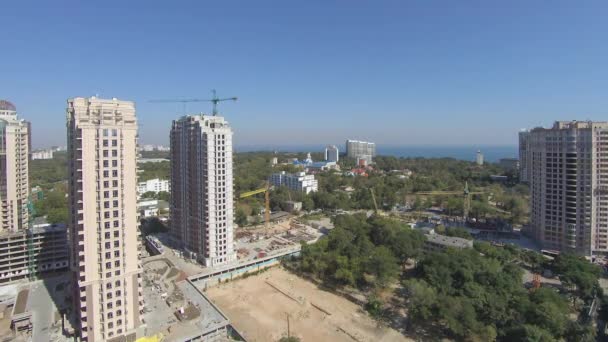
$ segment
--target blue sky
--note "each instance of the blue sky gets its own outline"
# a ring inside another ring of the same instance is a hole
[[[34,123],[34,146],[65,144],[65,102],[68,97],[97,95],[137,101],[141,143],[167,143],[170,121],[182,113],[181,105],[150,103],[150,99],[188,97],[208,98],[213,87],[220,96],[238,96],[240,101],[219,107],[234,127],[237,145],[291,145],[341,143],[347,138],[367,139],[386,145],[514,145],[519,128],[551,124],[555,119],[606,120],[608,109],[608,43],[608,2],[602,1],[284,1],[37,1],[9,1],[0,4],[0,96],[15,103],[22,117]],[[189,104],[188,111],[210,111],[209,104]]]

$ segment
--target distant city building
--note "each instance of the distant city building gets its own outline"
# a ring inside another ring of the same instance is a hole
[[[292,190],[297,191],[301,191],[307,194],[309,193],[318,191],[318,181],[316,180],[314,175],[308,175],[304,172],[300,172],[295,174],[290,174],[284,171],[272,174],[270,178],[270,183],[275,186],[284,186]]]
[[[156,193],[163,192],[170,192],[170,183],[168,180],[164,180],[156,178],[157,179],[153,179],[138,183],[138,193],[140,196],[148,192],[152,192]]]
[[[39,150],[31,152],[32,160],[44,160],[53,159],[54,151],[53,149],[47,149],[43,150]]]
[[[340,170],[339,166],[336,162],[322,161],[320,162],[314,162],[307,164],[304,165],[305,170],[311,172],[323,171],[332,170]]]
[[[62,152],[67,150],[67,147],[65,146],[52,146],[50,149],[54,152]]]
[[[233,240],[234,219],[233,168],[233,146],[232,142],[233,132],[229,124],[224,118],[219,116],[191,115],[173,121],[171,132],[171,187],[172,193],[170,210],[171,214],[171,233],[174,239],[179,242],[189,255],[209,267],[235,262],[237,258]]]
[[[519,170],[519,168],[520,164],[518,159],[516,158],[503,158],[499,160],[498,164],[502,167],[509,170]]]
[[[293,159],[292,163],[296,166],[302,168],[306,171],[315,172],[330,170],[339,170],[339,165],[335,162],[329,161],[325,161],[315,162],[313,161],[310,153],[308,153],[306,159],[300,162],[298,159]]]
[[[527,148],[527,165],[530,169],[529,185],[531,209],[530,221],[533,237],[546,249],[575,253],[581,255],[608,254],[608,122],[558,121],[550,128],[535,128],[529,132]]]
[[[28,227],[29,219],[28,205],[29,193],[29,163],[31,147],[31,130],[30,123],[18,118],[16,108],[12,103],[0,99],[0,232],[14,232]]]
[[[150,217],[155,217],[159,215],[159,200],[151,199],[143,199],[137,203],[137,207],[141,218]]]
[[[349,158],[352,158],[358,161],[358,164],[361,163],[361,160],[365,160],[365,165],[371,164],[373,161],[373,159],[376,155],[376,144],[372,142],[368,142],[355,140],[346,140],[346,153]]]
[[[519,131],[519,176],[520,182],[527,183],[529,182],[531,175],[531,170],[530,166],[531,160],[530,151],[530,131],[526,130]]]
[[[167,162],[171,161],[169,159],[161,158],[139,158],[138,161],[138,163],[158,163]]]
[[[332,162],[336,162],[336,164],[339,160],[339,150],[337,146],[333,145],[330,145],[325,148],[325,161]]]
[[[67,112],[69,209],[70,216],[68,225],[71,268],[73,276],[72,287],[73,311],[76,319],[78,336],[81,341],[133,341],[142,336],[144,332],[142,320],[143,307],[139,226],[136,201],[137,139],[138,133],[134,102],[115,99],[83,98],[79,97],[68,100]]]
[[[143,152],[147,152],[160,151],[165,152],[171,150],[169,149],[171,148],[160,145],[154,145],[147,144],[143,145],[140,145],[138,149]]]
[[[273,165],[273,166],[278,164],[278,159],[277,157],[273,157],[271,160],[271,165]]]
[[[478,150],[476,154],[476,164],[480,166],[484,164],[484,157],[480,150]]]

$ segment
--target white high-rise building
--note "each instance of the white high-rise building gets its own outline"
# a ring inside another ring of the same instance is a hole
[[[28,227],[29,219],[28,207],[29,193],[29,181],[28,168],[30,149],[30,123],[24,120],[18,119],[15,105],[7,101],[0,100],[0,232],[14,232]]]
[[[236,260],[233,238],[234,217],[233,196],[233,159],[232,130],[228,122],[223,117],[202,115],[190,115],[173,121],[170,138],[171,142],[171,235],[190,256],[208,267],[230,263]]]
[[[347,157],[352,158],[356,160],[363,160],[365,164],[371,164],[373,161],[373,159],[376,155],[376,144],[372,142],[368,142],[355,140],[346,140],[346,149]]]
[[[325,161],[332,162],[336,162],[336,164],[339,160],[339,150],[337,146],[333,145],[328,145],[325,149]]]
[[[481,151],[479,149],[476,154],[476,164],[480,166],[484,164],[484,157]]]
[[[600,254],[608,254],[608,122],[571,122],[555,122],[552,128],[536,128],[530,131],[529,136],[528,166],[530,170],[529,182],[531,197],[531,226],[534,237],[546,249],[571,252],[581,255]]]
[[[79,336],[82,341],[132,341],[143,335],[142,313],[143,303],[141,280],[140,243],[136,197],[137,183],[137,125],[134,103],[115,99],[83,98],[68,99],[67,116],[69,187],[69,243],[71,251],[71,267],[73,275],[73,300]]]

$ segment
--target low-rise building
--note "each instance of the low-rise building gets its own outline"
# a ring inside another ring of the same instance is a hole
[[[147,192],[152,192],[156,193],[163,192],[170,192],[170,184],[169,180],[165,180],[157,178],[138,183],[138,194],[141,195]]]
[[[302,202],[296,201],[286,201],[285,204],[286,210],[291,213],[296,212],[298,212],[302,210]]]
[[[281,172],[272,174],[270,178],[270,183],[275,186],[285,186],[290,189],[296,191],[301,191],[307,193],[314,192],[318,191],[318,181],[316,180],[314,175],[308,175],[304,172],[299,172],[295,174],[286,173],[285,170]]]
[[[46,150],[41,150],[33,151],[31,156],[32,160],[44,160],[53,159],[54,154],[54,150],[52,149],[44,149]]]
[[[424,250],[428,252],[442,250],[448,248],[455,248],[459,249],[472,248],[473,246],[473,241],[462,238],[454,237],[447,236],[438,234],[425,234],[426,240],[424,244]]]

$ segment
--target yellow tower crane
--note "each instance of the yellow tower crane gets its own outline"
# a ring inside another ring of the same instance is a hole
[[[465,182],[465,186],[464,191],[430,191],[416,192],[415,195],[432,196],[449,196],[460,195],[464,196],[463,203],[463,215],[466,221],[468,217],[471,207],[471,195],[480,195],[486,193],[481,191],[471,192],[468,186],[468,182]]]
[[[269,196],[270,190],[270,184],[266,182],[266,186],[262,188],[246,192],[243,193],[239,195],[240,200],[241,199],[253,196],[262,193],[266,194],[265,195],[265,211],[264,215],[265,219],[265,228],[268,229],[270,224],[270,200]]]

